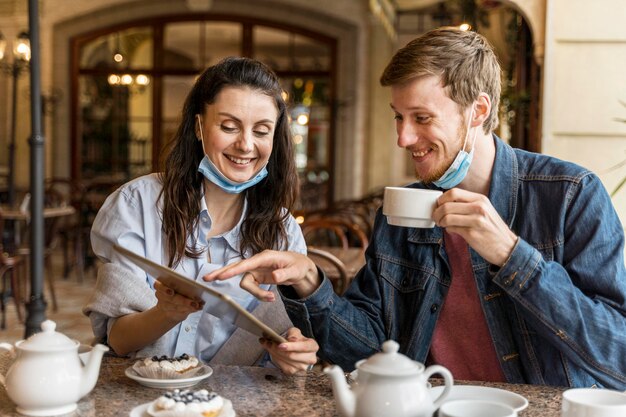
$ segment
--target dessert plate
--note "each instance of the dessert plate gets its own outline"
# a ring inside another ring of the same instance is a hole
[[[518,394],[506,390],[490,387],[467,385],[453,385],[450,393],[444,401],[474,399],[493,401],[507,405],[515,409],[518,413],[523,410],[528,406],[528,400],[524,397]],[[438,386],[430,389],[431,398],[437,398],[443,390],[445,386]]]
[[[201,365],[201,369],[192,377],[188,378],[174,379],[153,379],[140,376],[131,366],[125,370],[125,375],[130,378],[147,387],[163,389],[169,389],[184,388],[193,386],[212,375],[213,371],[212,368],[207,365]]]
[[[149,402],[138,406],[132,409],[128,417],[153,417],[148,411],[153,402]],[[230,400],[225,400],[224,406],[221,413],[216,417],[236,417],[236,414],[233,408]]]

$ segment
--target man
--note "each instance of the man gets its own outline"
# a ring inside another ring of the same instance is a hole
[[[257,285],[264,282],[279,283],[290,319],[308,336],[313,335],[321,346],[319,356],[350,370],[357,361],[379,350],[383,340],[398,340],[401,352],[420,362],[436,362],[448,367],[456,378],[565,386],[596,386],[626,389],[626,279],[623,229],[605,189],[594,174],[574,164],[512,148],[492,133],[498,124],[497,112],[500,89],[500,69],[492,48],[480,34],[442,27],[415,39],[395,54],[381,77],[382,85],[391,87],[391,107],[395,115],[399,145],[411,153],[418,181],[410,187],[444,189],[433,215],[437,228],[421,229],[390,226],[379,211],[366,256],[366,263],[343,298],[334,294],[330,283],[308,258],[284,252],[266,252],[207,276],[206,280],[223,279],[248,270],[243,286],[258,297],[266,295]]]

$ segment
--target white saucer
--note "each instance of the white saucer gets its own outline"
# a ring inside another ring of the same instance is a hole
[[[188,378],[174,379],[157,379],[145,378],[141,376],[131,367],[127,368],[125,371],[125,375],[130,378],[147,387],[153,388],[168,389],[185,388],[193,386],[212,375],[213,371],[212,368],[207,365],[201,365],[201,369],[192,377]]]
[[[515,409],[518,413],[523,410],[528,406],[528,400],[524,397],[518,394],[505,390],[496,388],[470,385],[453,385],[449,395],[443,402],[454,400],[467,399],[476,399],[492,401],[505,404]],[[445,386],[438,386],[430,389],[430,394],[433,399],[437,398],[443,390]]]
[[[138,406],[132,409],[128,417],[152,417],[148,410],[153,402],[149,402]],[[224,407],[222,411],[217,417],[236,417],[236,414],[233,408],[230,400],[225,400]]]

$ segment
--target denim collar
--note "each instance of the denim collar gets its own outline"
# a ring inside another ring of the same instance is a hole
[[[517,204],[519,180],[518,169],[518,162],[513,148],[504,142],[493,133],[496,150],[494,165],[492,169],[492,176],[489,193],[489,198],[492,204],[501,217],[511,229],[515,218]]]

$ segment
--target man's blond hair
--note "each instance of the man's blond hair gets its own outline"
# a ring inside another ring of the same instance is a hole
[[[446,90],[449,97],[463,109],[470,105],[483,92],[490,96],[491,104],[491,113],[483,124],[484,133],[491,133],[498,125],[498,107],[501,90],[501,69],[492,47],[482,35],[472,31],[465,31],[452,27],[442,27],[428,32],[410,42],[395,54],[385,69],[380,79],[381,86],[399,85],[421,76],[438,76]]]

